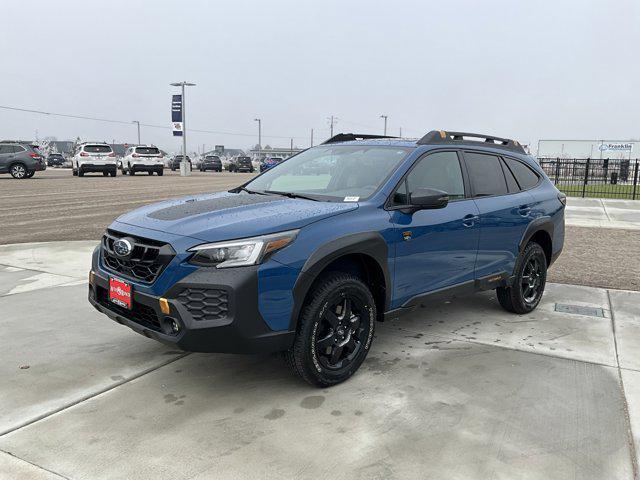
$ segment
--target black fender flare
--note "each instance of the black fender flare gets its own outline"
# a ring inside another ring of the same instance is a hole
[[[541,230],[547,232],[550,236],[552,243],[554,236],[554,229],[555,229],[553,221],[550,216],[542,216],[538,217],[529,223],[523,235],[519,244],[519,252],[522,252],[525,247],[534,234]]]
[[[298,318],[305,299],[312,285],[319,275],[330,263],[339,258],[351,254],[363,254],[373,258],[380,267],[383,273],[386,287],[385,292],[384,311],[390,307],[392,286],[388,263],[388,244],[379,232],[363,232],[344,236],[322,245],[311,254],[304,264],[292,290],[294,302],[290,324],[290,330],[295,331],[297,326]]]

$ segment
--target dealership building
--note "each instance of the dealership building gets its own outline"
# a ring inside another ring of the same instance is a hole
[[[589,158],[594,159],[634,159],[640,157],[640,141],[636,140],[608,140],[539,140],[537,154],[538,158],[568,158],[585,159]]]

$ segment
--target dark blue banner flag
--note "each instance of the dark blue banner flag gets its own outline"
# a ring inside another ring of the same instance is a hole
[[[172,95],[171,113],[172,121],[172,130],[174,136],[183,136],[183,128],[182,105],[182,95]]]

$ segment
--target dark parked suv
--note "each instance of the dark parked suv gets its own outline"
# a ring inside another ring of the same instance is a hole
[[[208,155],[201,161],[199,169],[203,172],[209,170],[218,172],[222,172],[222,164],[221,160],[219,156],[212,155]]]
[[[247,172],[254,173],[254,168],[250,157],[246,156],[238,156],[231,160],[228,166],[228,172]]]
[[[94,250],[89,286],[89,301],[105,315],[143,335],[188,351],[248,353],[281,351],[295,374],[320,387],[338,384],[356,372],[372,346],[376,321],[393,320],[432,299],[494,289],[500,304],[509,312],[526,315],[538,306],[544,291],[548,268],[559,256],[563,247],[565,199],[537,163],[516,141],[484,135],[433,130],[418,141],[367,135],[339,134],[321,145],[305,150],[230,191],[166,201],[124,214],[109,226],[99,246]]]
[[[11,141],[2,141],[0,144],[0,174],[7,173],[11,174],[13,178],[22,179],[33,177],[36,171],[42,171],[46,170],[46,164],[36,145],[32,145]]]
[[[181,163],[183,159],[183,155],[175,155],[169,162],[169,166],[172,171],[174,171],[180,168],[180,163]],[[191,160],[189,156],[187,156],[186,159],[190,165],[191,167]]]
[[[65,162],[65,159],[63,155],[58,153],[51,153],[47,158],[47,166],[52,167],[57,167],[64,166]]]

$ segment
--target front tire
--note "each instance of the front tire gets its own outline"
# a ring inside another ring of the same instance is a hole
[[[319,280],[311,290],[299,317],[297,333],[292,348],[284,353],[285,359],[295,374],[307,382],[318,387],[328,387],[345,381],[355,373],[366,357],[373,339],[376,317],[376,308],[374,299],[368,287],[357,277],[343,273],[331,273]]]
[[[163,170],[158,170],[157,173],[158,176],[163,176]]]
[[[546,283],[547,273],[547,263],[544,251],[538,243],[534,242],[529,242],[521,253],[516,263],[513,285],[509,287],[498,287],[496,290],[498,300],[501,306],[507,311],[518,314],[524,314],[529,313],[537,307],[542,297]]]

